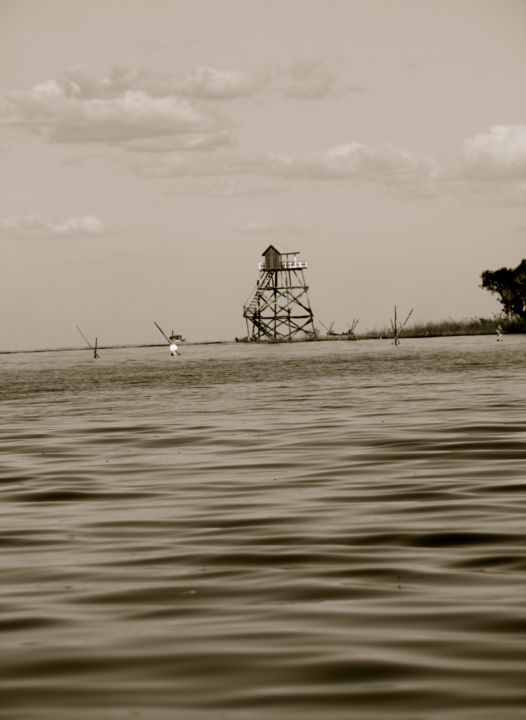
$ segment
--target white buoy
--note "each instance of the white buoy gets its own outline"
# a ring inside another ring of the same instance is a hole
[[[176,344],[175,343],[171,343],[170,346],[170,351],[172,356],[178,354],[178,348]]]

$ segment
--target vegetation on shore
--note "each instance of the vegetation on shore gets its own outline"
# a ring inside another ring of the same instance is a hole
[[[403,329],[403,336],[408,337],[429,337],[492,334],[496,333],[511,334],[526,333],[526,258],[515,268],[501,268],[495,271],[487,270],[481,273],[481,287],[496,295],[498,300],[502,306],[502,314],[491,318],[472,318],[457,320],[449,318],[444,321],[415,324]],[[357,335],[355,339],[365,339],[383,337],[393,337],[393,331],[396,336],[396,322],[391,321],[391,328],[376,329]]]
[[[450,318],[436,322],[418,323],[404,328],[402,337],[429,337],[475,335],[495,334],[498,328],[505,334],[526,333],[526,320],[504,316],[491,318],[468,318],[457,320]],[[357,339],[387,338],[392,337],[392,329],[385,327],[380,329],[375,329],[355,335]]]

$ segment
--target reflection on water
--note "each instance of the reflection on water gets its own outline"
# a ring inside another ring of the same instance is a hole
[[[526,452],[525,337],[477,338],[406,340],[398,348],[385,341],[333,342],[269,346],[233,344],[185,347],[179,359],[160,348],[105,351],[96,363],[88,352],[0,355],[1,441],[1,612],[0,699],[7,719],[103,720],[137,717],[149,720],[280,719],[517,720],[524,717],[526,661]]]

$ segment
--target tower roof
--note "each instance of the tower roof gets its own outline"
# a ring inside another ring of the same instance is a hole
[[[262,256],[265,256],[268,252],[268,251],[272,249],[277,252],[281,255],[290,255],[294,254],[294,255],[298,254],[299,251],[286,250],[280,245],[276,243],[269,245],[266,249],[262,254]]]

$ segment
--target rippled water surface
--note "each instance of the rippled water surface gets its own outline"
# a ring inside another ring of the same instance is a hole
[[[6,720],[64,720],[163,719],[300,720],[516,720],[526,715],[526,337],[404,340],[398,348],[385,341],[300,343],[289,345],[187,345],[176,359],[163,348],[105,350],[97,362],[86,351],[0,355],[1,524],[0,529],[0,703]]]

